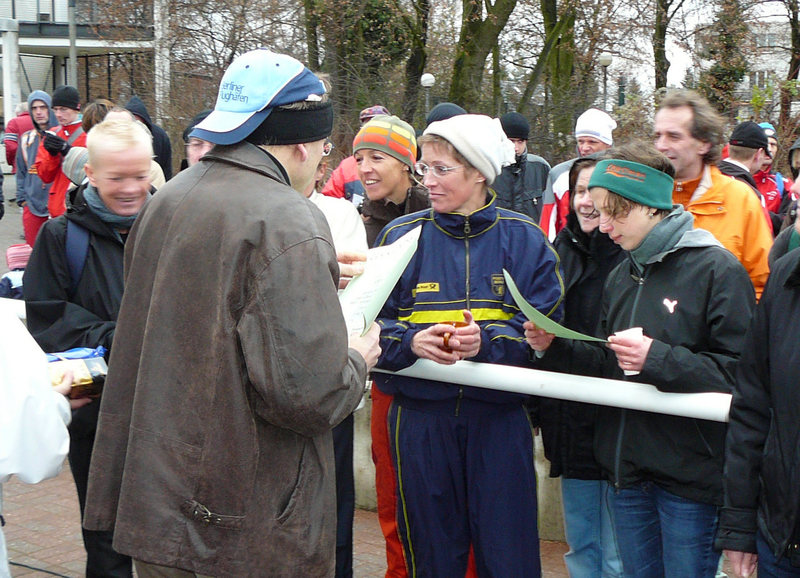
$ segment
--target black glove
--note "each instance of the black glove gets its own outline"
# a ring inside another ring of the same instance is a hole
[[[47,133],[43,143],[44,148],[52,155],[60,154],[65,155],[71,147],[65,139],[53,134]]]
[[[5,204],[4,202],[0,202],[0,220],[3,218],[5,210]]]

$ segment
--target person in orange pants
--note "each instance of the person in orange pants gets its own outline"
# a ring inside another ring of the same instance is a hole
[[[376,471],[376,485],[378,518],[386,544],[387,567],[386,578],[408,578],[402,545],[397,532],[396,509],[397,500],[395,471],[391,457],[387,420],[389,410],[394,396],[383,393],[379,389],[371,387],[372,408],[371,418],[372,456]],[[477,578],[474,555],[471,548],[465,578]]]

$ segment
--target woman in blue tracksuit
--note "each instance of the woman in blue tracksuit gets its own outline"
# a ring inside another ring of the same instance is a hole
[[[418,249],[380,313],[382,355],[378,366],[399,371],[421,358],[447,365],[466,358],[477,362],[525,365],[530,357],[521,327],[525,320],[505,288],[503,268],[509,272],[528,301],[544,313],[560,319],[563,288],[557,254],[533,221],[524,215],[498,208],[489,186],[514,153],[497,120],[479,115],[462,115],[429,125],[420,141],[423,153],[417,168],[430,194],[432,208],[392,220],[378,237],[377,245],[389,244],[413,228],[422,226]],[[479,576],[540,576],[532,428],[520,394],[382,374],[375,376],[375,387],[395,397],[388,420],[398,485],[398,525],[410,576],[464,577],[471,545]],[[466,322],[461,328],[445,324],[456,321]]]

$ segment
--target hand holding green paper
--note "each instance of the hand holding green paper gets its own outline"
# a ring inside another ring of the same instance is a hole
[[[541,313],[535,308],[529,304],[521,294],[510,274],[503,268],[503,272],[508,289],[517,305],[527,318],[538,327],[558,337],[575,340],[590,341],[605,343],[606,340],[579,333],[564,327]]]

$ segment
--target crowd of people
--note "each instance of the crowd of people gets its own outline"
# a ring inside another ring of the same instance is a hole
[[[22,283],[29,332],[44,352],[104,346],[109,370],[102,395],[69,400],[68,376],[46,400],[41,359],[27,377],[50,430],[48,461],[32,479],[52,474],[64,450],[63,424],[69,421],[69,462],[79,498],[88,576],[353,576],[353,412],[369,390],[379,523],[385,539],[388,577],[541,576],[534,443],[539,428],[552,477],[560,477],[568,546],[565,562],[571,577],[714,577],[724,551],[738,576],[800,576],[800,532],[795,381],[800,359],[787,336],[800,303],[800,223],[796,220],[800,140],[787,150],[794,181],[775,171],[779,133],[771,123],[744,122],[729,131],[714,108],[694,91],[672,90],[657,104],[653,138],[615,143],[616,121],[594,107],[576,118],[576,157],[554,166],[529,148],[530,121],[515,111],[494,119],[444,102],[431,109],[420,132],[380,104],[364,108],[349,154],[326,180],[334,119],[328,83],[293,58],[260,48],[236,57],[224,74],[215,106],[194,116],[183,133],[187,157],[173,177],[171,143],[137,96],[122,107],[102,98],[84,105],[75,86],[31,92],[21,113],[32,127],[10,137],[25,239],[32,249]],[[518,393],[395,374],[422,359],[447,367],[463,360],[646,383],[668,393],[732,392],[730,423],[522,395]],[[363,270],[368,248],[388,245],[419,228],[418,246],[377,317],[364,333],[348,335],[336,293]],[[559,338],[527,319],[506,286],[505,270],[527,302],[555,322],[605,342]],[[0,423],[0,481],[22,469],[4,467],[8,432],[39,427],[37,417]],[[9,573],[0,547],[0,577]],[[10,404],[27,402],[0,390]]]

